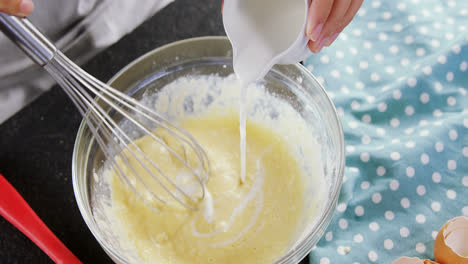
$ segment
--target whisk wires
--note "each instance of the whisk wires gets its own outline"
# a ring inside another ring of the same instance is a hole
[[[86,121],[107,161],[121,181],[147,205],[153,210],[158,211],[154,201],[158,201],[163,204],[167,204],[169,196],[184,207],[195,210],[198,204],[205,196],[205,185],[209,175],[209,163],[205,152],[193,137],[181,128],[171,123],[167,119],[131,97],[101,82],[88,74],[64,56],[58,50],[53,60],[44,67],[58,82],[73,102]],[[169,175],[158,166],[157,161],[153,159],[135,143],[135,139],[128,135],[121,126],[123,120],[130,123],[140,134],[149,137],[172,156],[183,168],[187,175],[191,175],[198,184],[198,190],[197,194],[182,187],[175,180],[175,175]],[[158,184],[166,194],[158,193],[151,187],[154,183]],[[116,121],[115,116],[120,116],[122,120]],[[151,177],[143,177],[142,172]],[[189,161],[187,157],[196,157]],[[161,131],[158,135],[155,131]]]

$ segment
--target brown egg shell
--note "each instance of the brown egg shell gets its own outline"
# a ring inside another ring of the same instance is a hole
[[[448,221],[439,231],[435,241],[434,248],[434,252],[435,260],[440,264],[468,264],[468,259],[461,256],[454,252],[452,248],[446,244],[444,234],[444,230],[458,217]],[[468,219],[466,217],[465,219],[468,221]]]

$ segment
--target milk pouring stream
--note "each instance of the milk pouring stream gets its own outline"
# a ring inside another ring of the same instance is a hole
[[[227,35],[231,42],[233,49],[233,60],[234,70],[241,82],[240,101],[240,142],[241,164],[241,182],[245,182],[246,146],[246,120],[247,114],[246,109],[247,93],[248,85],[262,79],[275,64],[289,64],[296,63],[308,57],[311,53],[307,45],[309,40],[305,33],[308,12],[309,0],[225,0],[223,11],[223,22]]]

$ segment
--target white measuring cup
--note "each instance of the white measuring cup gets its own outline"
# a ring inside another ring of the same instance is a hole
[[[309,39],[306,35],[306,27],[310,0],[225,0],[223,10],[223,22],[227,35],[230,40],[233,47],[234,57],[234,67],[235,71],[243,81],[249,83],[263,78],[270,69],[276,64],[291,64],[299,62],[309,57],[312,53],[307,45]]]

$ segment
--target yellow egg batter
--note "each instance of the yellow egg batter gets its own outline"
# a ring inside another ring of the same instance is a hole
[[[241,184],[239,178],[239,118],[234,110],[231,114],[216,115],[212,113],[200,118],[187,119],[178,123],[197,140],[207,153],[211,167],[210,177],[206,186],[213,199],[213,213],[211,217],[206,217],[206,203],[200,203],[200,210],[194,211],[170,203],[166,205],[158,204],[159,212],[155,213],[131,192],[120,180],[116,174],[112,174],[112,209],[119,223],[120,235],[125,241],[126,245],[133,248],[140,260],[146,263],[192,263],[272,263],[286,253],[297,237],[305,205],[304,173],[293,156],[286,141],[270,129],[251,121],[247,121],[247,177],[245,182]],[[134,142],[153,158],[163,170],[175,173],[180,167],[179,161],[173,159],[166,150],[151,143],[152,139],[147,135]],[[117,160],[123,168],[122,160]],[[142,170],[141,175],[147,176]]]

